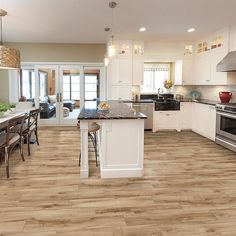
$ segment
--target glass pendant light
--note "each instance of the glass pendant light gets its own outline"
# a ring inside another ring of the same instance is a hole
[[[112,10],[112,25],[111,29],[112,33],[111,39],[108,46],[108,57],[114,57],[116,53],[116,49],[114,43],[114,9],[117,5],[117,3],[115,2],[109,2],[109,6]]]

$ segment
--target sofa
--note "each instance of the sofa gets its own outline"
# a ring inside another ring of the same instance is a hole
[[[48,119],[56,114],[56,101],[57,103],[56,95],[47,95],[49,96],[40,97],[40,109],[41,107],[40,118],[43,119]],[[75,108],[76,102],[73,100],[64,100],[63,103],[63,107],[69,109],[69,112],[72,112]]]
[[[56,114],[56,102],[52,101],[50,101],[49,96],[44,96],[46,97],[40,98],[40,103],[39,103],[41,111],[40,112],[40,118],[43,119],[48,119]]]

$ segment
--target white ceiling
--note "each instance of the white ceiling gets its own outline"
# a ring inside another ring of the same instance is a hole
[[[108,5],[109,0],[0,0],[0,7],[8,12],[8,15],[3,18],[3,42],[38,42],[61,43],[106,43],[110,33],[104,32],[104,28],[111,26],[112,12]],[[118,6],[114,11],[114,34],[116,38],[125,39],[137,39],[149,41],[161,40],[176,41],[189,41],[203,36],[236,22],[236,0],[117,0]],[[192,27],[196,28],[196,32],[190,34],[185,31]],[[142,33],[137,30],[142,26],[146,26],[147,31]]]

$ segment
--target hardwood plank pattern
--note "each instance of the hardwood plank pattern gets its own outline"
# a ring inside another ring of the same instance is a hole
[[[8,181],[5,177],[4,162],[0,166],[0,236],[7,236],[65,236],[79,235],[84,236],[94,235],[99,236],[143,236],[147,235],[168,236],[183,236],[198,235],[202,236],[231,235],[236,235],[236,154],[196,134],[189,131],[179,133],[175,132],[145,132],[145,146],[144,177],[133,179],[109,179],[103,180],[99,178],[99,171],[95,164],[94,154],[90,152],[90,179],[79,179],[78,157],[80,146],[80,139],[78,129],[69,127],[51,127],[49,128],[41,128],[39,132],[40,146],[33,145],[31,157],[26,156],[26,161],[22,162],[18,156],[18,152],[13,153],[10,165],[11,177]]]

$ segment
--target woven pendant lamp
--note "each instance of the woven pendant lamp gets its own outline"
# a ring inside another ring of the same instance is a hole
[[[7,13],[7,12],[1,9],[0,8],[1,26],[1,37],[0,54],[0,69],[15,69],[20,68],[20,55],[19,50],[5,46],[3,45],[2,34],[2,17],[8,14]]]

